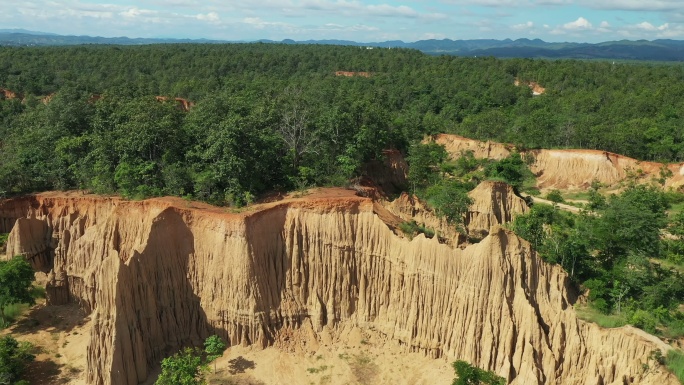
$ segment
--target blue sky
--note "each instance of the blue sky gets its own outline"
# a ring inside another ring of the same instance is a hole
[[[345,39],[366,42],[392,40],[414,41],[423,39],[538,38],[549,41],[595,42],[625,39],[684,39],[684,0],[437,0],[433,1],[399,0],[360,1],[350,0],[137,0],[0,0],[0,29],[17,28],[73,35],[149,37],[200,38],[232,40],[280,39]]]

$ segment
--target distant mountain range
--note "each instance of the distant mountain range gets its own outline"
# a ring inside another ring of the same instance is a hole
[[[651,41],[643,40],[634,41],[626,40],[597,43],[551,43],[536,39],[499,40],[489,39],[465,40],[422,40],[414,42],[392,41],[365,43],[343,40],[317,40],[297,41],[286,39],[281,41],[261,40],[256,42],[280,44],[303,44],[346,45],[366,47],[397,48],[407,48],[416,49],[428,54],[439,55],[443,54],[463,56],[492,56],[504,58],[518,57],[523,58],[550,58],[636,60],[669,61],[684,61],[684,41],[663,39]],[[209,44],[232,43],[244,43],[247,41],[233,41],[198,39],[136,38],[120,37],[109,38],[86,36],[68,36],[17,29],[0,29],[0,46],[43,46],[97,44],[126,45],[185,43],[202,43]]]

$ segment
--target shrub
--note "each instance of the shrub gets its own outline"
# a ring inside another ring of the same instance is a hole
[[[457,361],[452,364],[457,375],[457,378],[452,383],[452,385],[476,385],[480,384],[485,385],[504,385],[507,381],[502,377],[498,376],[494,373],[490,371],[486,371],[476,367],[464,361]]]
[[[399,229],[406,235],[411,239],[419,234],[424,234],[428,238],[433,238],[435,234],[434,230],[430,229],[418,224],[414,220],[410,221],[403,222],[399,224]]]
[[[629,323],[636,327],[644,330],[650,333],[655,333],[657,321],[653,315],[649,312],[644,310],[636,310],[630,318]]]
[[[559,190],[555,189],[553,190],[552,190],[546,195],[546,199],[555,203],[561,203],[565,202],[565,201]]]
[[[34,360],[35,356],[31,352],[34,346],[26,342],[19,342],[11,336],[9,335],[0,338],[0,381],[6,379],[10,384],[17,383],[25,368],[28,363]]]

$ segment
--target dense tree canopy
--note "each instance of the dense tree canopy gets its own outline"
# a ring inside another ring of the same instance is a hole
[[[339,184],[358,173],[363,162],[382,156],[381,150],[391,147],[407,152],[409,145],[427,134],[450,132],[480,139],[495,139],[526,147],[571,147],[598,148],[648,160],[680,161],[684,159],[684,115],[684,68],[673,65],[515,59],[437,57],[406,49],[361,49],[354,47],[263,44],[180,44],[131,47],[103,46],[51,47],[0,47],[0,88],[12,90],[24,98],[0,100],[0,192],[7,194],[53,189],[84,188],[99,192],[119,192],[129,196],[186,195],[222,204],[244,204],[267,190],[315,184]],[[546,94],[534,97],[525,83],[533,80],[546,87]],[[371,77],[337,77],[337,70],[369,72]],[[195,105],[186,113],[173,98],[186,98]],[[156,101],[155,96],[167,96],[167,102]]]

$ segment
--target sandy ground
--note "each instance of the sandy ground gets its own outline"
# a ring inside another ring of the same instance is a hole
[[[65,384],[85,385],[86,349],[89,339],[91,322],[75,304],[62,306],[45,306],[45,300],[41,299],[12,325],[7,329],[0,331],[0,335],[11,334],[18,340],[31,342],[36,348],[36,359],[28,365],[24,378],[32,385],[42,385]]]
[[[217,372],[208,375],[209,385],[286,385],[376,385],[421,385],[450,384],[454,377],[454,371],[447,359],[432,359],[420,353],[410,353],[403,347],[394,342],[388,342],[377,332],[352,328],[340,341],[328,343],[323,342],[306,345],[305,351],[285,351],[274,346],[263,350],[258,348],[237,346],[229,348],[222,357],[216,361]]]

